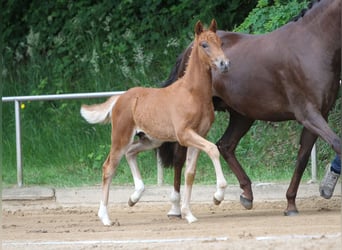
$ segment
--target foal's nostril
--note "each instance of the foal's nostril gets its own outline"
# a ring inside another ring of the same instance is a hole
[[[220,65],[221,71],[225,72],[228,71],[230,65],[230,61],[228,60],[222,60],[220,63]]]
[[[215,64],[218,70],[219,69],[222,73],[228,71],[230,63],[228,59],[224,58],[220,58],[216,60],[215,59]]]

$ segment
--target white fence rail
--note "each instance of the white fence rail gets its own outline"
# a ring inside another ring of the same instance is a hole
[[[99,98],[108,97],[114,95],[119,95],[125,92],[123,90],[118,92],[108,92],[88,93],[70,94],[48,95],[24,96],[2,97],[2,102],[14,102],[15,116],[16,141],[16,152],[17,174],[17,185],[21,188],[23,185],[23,171],[22,154],[21,131],[20,108],[21,102],[28,101],[38,101],[55,100],[78,99],[95,98]]]
[[[115,92],[108,92],[86,93],[68,94],[48,95],[22,96],[2,97],[2,102],[14,102],[15,116],[16,142],[16,152],[17,174],[17,185],[21,188],[23,185],[23,170],[22,157],[21,134],[20,107],[21,102],[28,101],[35,101],[58,100],[68,100],[98,98],[109,97],[115,95],[120,95],[124,93],[124,91],[117,91]],[[315,183],[317,179],[316,148],[315,144],[311,153],[311,169],[312,177],[311,181]],[[163,182],[163,169],[158,158],[157,162],[158,168],[157,181],[160,186]]]

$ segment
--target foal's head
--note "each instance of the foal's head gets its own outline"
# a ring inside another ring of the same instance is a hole
[[[194,46],[198,47],[200,59],[208,63],[212,67],[217,68],[220,72],[225,72],[228,70],[230,63],[224,53],[222,49],[222,43],[220,38],[216,35],[217,25],[215,19],[213,19],[208,30],[204,30],[202,23],[198,21],[195,26],[195,37]]]

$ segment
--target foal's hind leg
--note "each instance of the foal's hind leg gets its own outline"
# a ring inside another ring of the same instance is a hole
[[[156,147],[160,146],[161,142],[155,142],[143,136],[142,138],[130,145],[126,153],[126,158],[131,170],[135,186],[135,191],[130,197],[128,202],[129,206],[133,206],[138,202],[141,197],[144,190],[144,184],[138,167],[136,158],[137,158],[138,153],[144,151],[156,148]]]
[[[112,223],[109,218],[107,206],[108,204],[109,192],[110,184],[112,180],[112,178],[115,173],[118,164],[122,156],[122,155],[115,153],[111,148],[111,151],[103,165],[102,187],[102,199],[100,203],[100,207],[98,213],[98,215],[104,225],[108,226],[112,225]]]
[[[104,225],[111,225],[111,222],[109,218],[107,209],[110,185],[118,165],[127,147],[133,140],[133,124],[132,120],[128,119],[121,118],[120,113],[116,112],[114,116],[121,122],[112,122],[112,130],[111,141],[112,143],[109,155],[103,165],[103,173],[102,196],[102,200],[100,204],[100,208],[98,214],[101,220]]]

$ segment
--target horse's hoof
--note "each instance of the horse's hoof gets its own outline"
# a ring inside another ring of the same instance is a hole
[[[299,214],[298,210],[288,210],[290,211],[286,210],[284,212],[285,217],[286,216],[295,216]]]
[[[129,198],[128,203],[129,206],[132,207],[138,202],[134,202],[130,199],[132,198]]]
[[[182,218],[181,214],[169,214],[167,215],[169,219],[181,219]]]
[[[220,205],[221,201],[218,200],[214,197],[213,196],[213,201],[215,205]]]
[[[242,195],[240,195],[240,202],[244,208],[249,210],[252,209],[253,205],[253,200],[250,200],[245,197]]]

